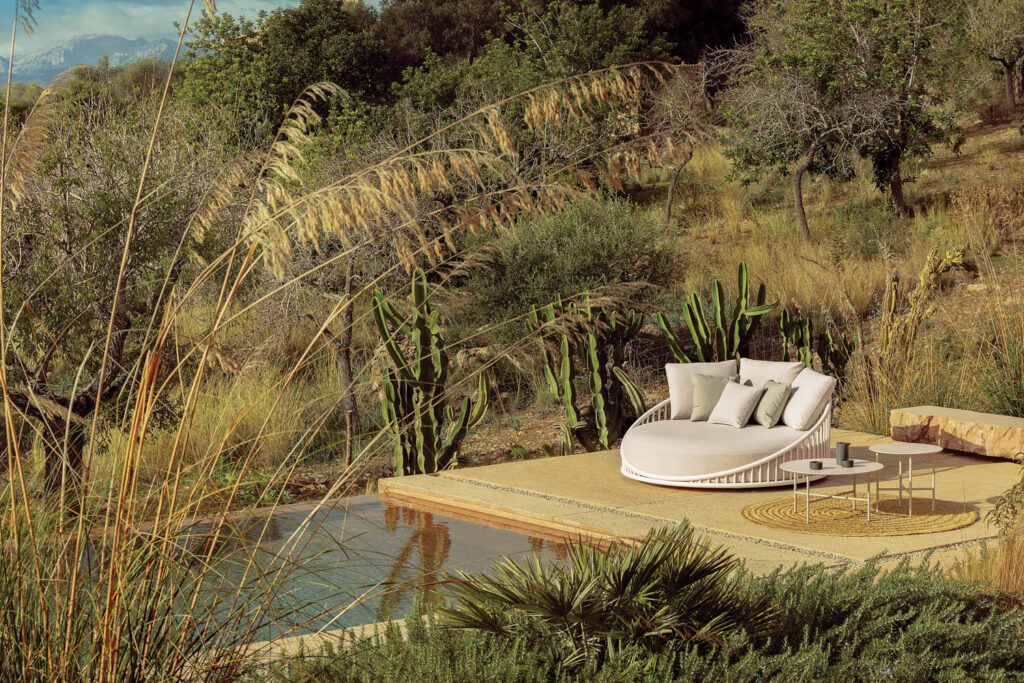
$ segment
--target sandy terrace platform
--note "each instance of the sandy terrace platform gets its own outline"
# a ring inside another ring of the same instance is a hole
[[[979,521],[965,528],[941,533],[902,536],[849,538],[778,531],[749,522],[741,516],[741,510],[750,503],[790,495],[793,489],[713,490],[681,489],[648,485],[621,476],[618,450],[508,463],[423,475],[380,480],[380,493],[383,499],[549,538],[584,536],[595,540],[636,539],[658,526],[673,526],[685,520],[745,560],[750,570],[761,573],[799,562],[823,562],[830,565],[857,563],[882,553],[894,559],[907,555],[920,555],[934,549],[947,556],[992,538],[996,532],[983,519],[995,500],[1020,477],[1020,466],[1012,462],[948,453],[914,459],[917,485],[930,485],[930,465],[934,461],[937,468],[937,499],[970,504],[980,512]],[[850,441],[852,457],[875,459],[867,447],[888,438],[842,430],[832,430],[832,441]],[[845,479],[833,482],[827,479],[811,485],[813,492],[848,492],[850,481]],[[892,486],[897,477],[896,458],[881,456],[887,467],[881,474],[881,487]]]

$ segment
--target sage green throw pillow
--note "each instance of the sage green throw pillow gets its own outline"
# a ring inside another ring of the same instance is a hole
[[[718,376],[699,374],[695,374],[692,379],[693,383],[693,404],[690,421],[707,421],[728,383],[738,381],[739,375],[725,376]]]
[[[770,428],[775,426],[779,421],[792,392],[792,385],[769,380],[764,385],[764,391],[753,413],[753,420],[762,426]]]

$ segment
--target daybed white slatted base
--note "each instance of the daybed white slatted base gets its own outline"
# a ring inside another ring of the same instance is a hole
[[[823,460],[830,457],[830,438],[831,404],[830,401],[813,427],[805,432],[794,442],[777,451],[759,458],[745,465],[722,471],[690,476],[664,476],[642,471],[629,464],[628,446],[621,450],[622,463],[621,472],[625,476],[642,482],[666,486],[694,488],[738,489],[770,487],[792,485],[792,474],[782,471],[780,465],[788,461],[813,458]],[[669,400],[666,399],[643,414],[628,431],[647,423],[670,419]]]

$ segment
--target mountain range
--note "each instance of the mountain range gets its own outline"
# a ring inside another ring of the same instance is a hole
[[[149,40],[144,38],[132,39],[111,35],[86,35],[75,37],[60,44],[15,57],[13,80],[25,82],[33,81],[46,87],[57,75],[76,64],[86,64],[93,65],[104,56],[108,57],[112,65],[125,64],[141,58],[154,57],[171,58],[176,42],[168,38]],[[8,66],[8,59],[0,57],[0,68],[6,73]]]

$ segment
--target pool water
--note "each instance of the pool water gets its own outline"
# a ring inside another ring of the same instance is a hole
[[[244,583],[246,592],[263,591],[253,603],[253,611],[260,611],[261,637],[297,635],[407,616],[416,599],[432,603],[441,599],[444,572],[484,570],[501,557],[556,559],[563,554],[559,544],[504,529],[499,529],[381,501],[376,495],[348,498],[335,507],[313,512],[313,506],[292,508],[267,517],[247,519],[233,524],[239,531],[229,556],[224,585]]]

